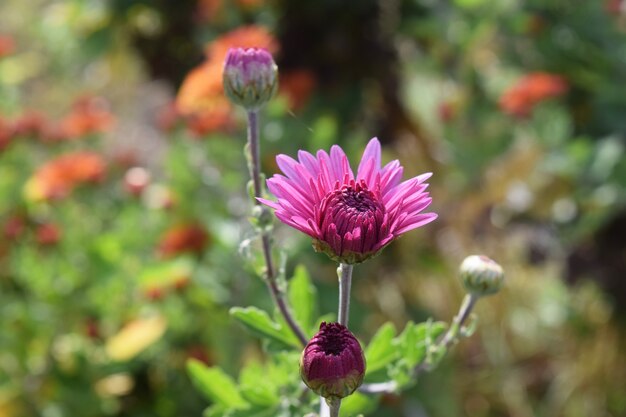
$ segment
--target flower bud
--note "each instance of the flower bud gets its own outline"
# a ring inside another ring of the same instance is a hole
[[[226,95],[234,104],[242,106],[248,110],[257,110],[266,104],[276,93],[278,86],[278,76],[277,67],[271,55],[266,49],[258,48],[230,48],[225,59],[223,75],[223,86]]]
[[[314,392],[330,401],[343,398],[353,393],[363,382],[365,371],[365,357],[359,342],[346,327],[338,323],[330,323],[322,322],[318,333],[309,341],[302,354],[300,365],[301,376],[306,385]]]
[[[502,267],[497,263],[491,259],[483,255],[473,255],[465,258],[460,267],[460,273],[461,279],[466,290],[471,294],[477,296],[481,296],[493,294],[499,291],[503,283],[504,277],[504,273]]]

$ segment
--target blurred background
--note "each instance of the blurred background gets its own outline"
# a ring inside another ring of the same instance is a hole
[[[228,318],[228,307],[248,305],[272,308],[263,283],[254,276],[254,239],[247,217],[244,115],[222,97],[221,64],[229,46],[264,46],[274,53],[280,69],[280,93],[262,113],[262,148],[265,173],[278,172],[273,156],[340,145],[356,159],[370,138],[377,135],[383,144],[385,161],[400,158],[407,177],[433,171],[430,190],[439,220],[398,240],[366,266],[356,266],[353,287],[352,329],[365,342],[388,320],[401,329],[408,320],[451,320],[464,296],[455,271],[466,254],[483,253],[501,262],[508,276],[504,291],[479,303],[477,334],[459,344],[440,367],[403,395],[386,395],[372,416],[626,417],[626,116],[626,3],[621,0],[364,0],[349,3],[330,0],[2,0],[0,8],[0,416],[160,416],[199,416],[208,404],[192,387],[183,365],[189,357],[220,366],[233,376],[248,360],[264,358],[260,343]],[[276,239],[288,256],[287,271],[304,262],[319,289],[322,313],[336,311],[335,264],[311,250],[309,238],[279,225]]]

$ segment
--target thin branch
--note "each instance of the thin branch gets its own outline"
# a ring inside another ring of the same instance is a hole
[[[287,324],[298,339],[303,347],[308,343],[308,339],[303,331],[293,317],[281,291],[276,281],[277,277],[276,270],[273,263],[270,236],[266,230],[261,230],[262,247],[266,266],[266,282],[272,298],[285,320]],[[261,182],[260,167],[260,151],[259,134],[258,113],[255,111],[248,111],[248,142],[250,153],[250,159],[249,168],[254,190],[255,204],[260,205],[260,202],[256,198],[262,197],[262,192],[263,186]]]
[[[446,352],[449,347],[457,340],[458,333],[469,317],[479,297],[469,294],[465,296],[459,311],[445,334],[437,344],[437,350]],[[360,392],[371,394],[382,393],[388,393],[393,392],[399,387],[395,381],[388,381],[380,383],[364,384],[359,388]],[[413,377],[418,377],[423,371],[429,371],[431,365],[427,360],[427,354],[418,365],[413,369]]]

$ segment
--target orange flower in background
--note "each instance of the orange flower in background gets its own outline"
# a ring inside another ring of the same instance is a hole
[[[157,250],[161,256],[167,258],[184,253],[190,253],[201,254],[209,242],[209,235],[203,226],[194,223],[176,226],[167,231],[160,241]]]
[[[99,97],[89,96],[85,96],[76,100],[72,106],[72,110],[61,122],[59,126],[68,139],[79,138],[91,134],[107,132],[115,123],[115,119],[110,112],[107,101]]]
[[[299,70],[293,70],[280,75],[280,83],[279,87],[281,92],[286,95],[291,109],[296,110],[300,109],[305,105],[313,91],[317,83],[315,76],[311,71],[304,69]]]
[[[79,185],[91,182],[98,182],[104,177],[106,165],[102,157],[98,154],[86,151],[81,151],[63,155],[45,164],[38,169],[27,183],[25,187],[25,193],[27,197],[32,200],[42,200],[59,199],[65,197],[70,194],[73,189]]]
[[[223,4],[222,0],[199,0],[197,6],[197,15],[201,21],[206,22],[212,22],[218,14],[222,8]]]
[[[500,99],[499,104],[500,108],[506,113],[516,116],[521,117],[527,116],[535,105],[544,100],[562,95],[567,91],[568,85],[564,78],[560,76],[542,72],[536,72],[525,76],[503,94]]]
[[[206,58],[205,62],[191,71],[187,76],[179,90],[176,102],[177,109],[183,116],[193,117],[192,126],[196,125],[196,130],[202,133],[227,128],[232,125],[231,114],[233,107],[224,95],[222,84],[222,76],[224,60],[230,47],[263,47],[274,53],[278,48],[277,41],[265,27],[252,25],[236,29],[221,36],[207,45],[205,50]]]
[[[230,103],[227,103],[226,107],[219,109],[215,109],[214,111],[195,114],[188,117],[187,120],[187,127],[195,136],[202,136],[208,133],[218,131],[225,131],[233,127],[234,123],[232,117]]]
[[[12,54],[15,50],[15,42],[14,38],[8,35],[0,35],[0,59],[4,57]]]

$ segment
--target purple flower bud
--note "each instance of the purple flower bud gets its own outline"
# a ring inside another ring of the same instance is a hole
[[[461,279],[466,290],[471,294],[478,296],[490,295],[498,292],[502,285],[504,280],[504,273],[502,267],[497,263],[491,259],[483,255],[473,255],[465,258],[460,267],[460,273]]]
[[[329,400],[340,399],[352,394],[363,382],[365,371],[365,357],[359,342],[346,327],[338,323],[329,323],[323,322],[318,333],[312,338],[305,348],[301,357],[300,370],[301,376],[306,385],[317,394]]]
[[[248,110],[257,110],[266,104],[276,93],[278,86],[277,66],[274,61],[271,54],[264,48],[231,48],[228,52],[224,63],[223,80],[224,91],[227,96],[234,104],[242,106]]]

